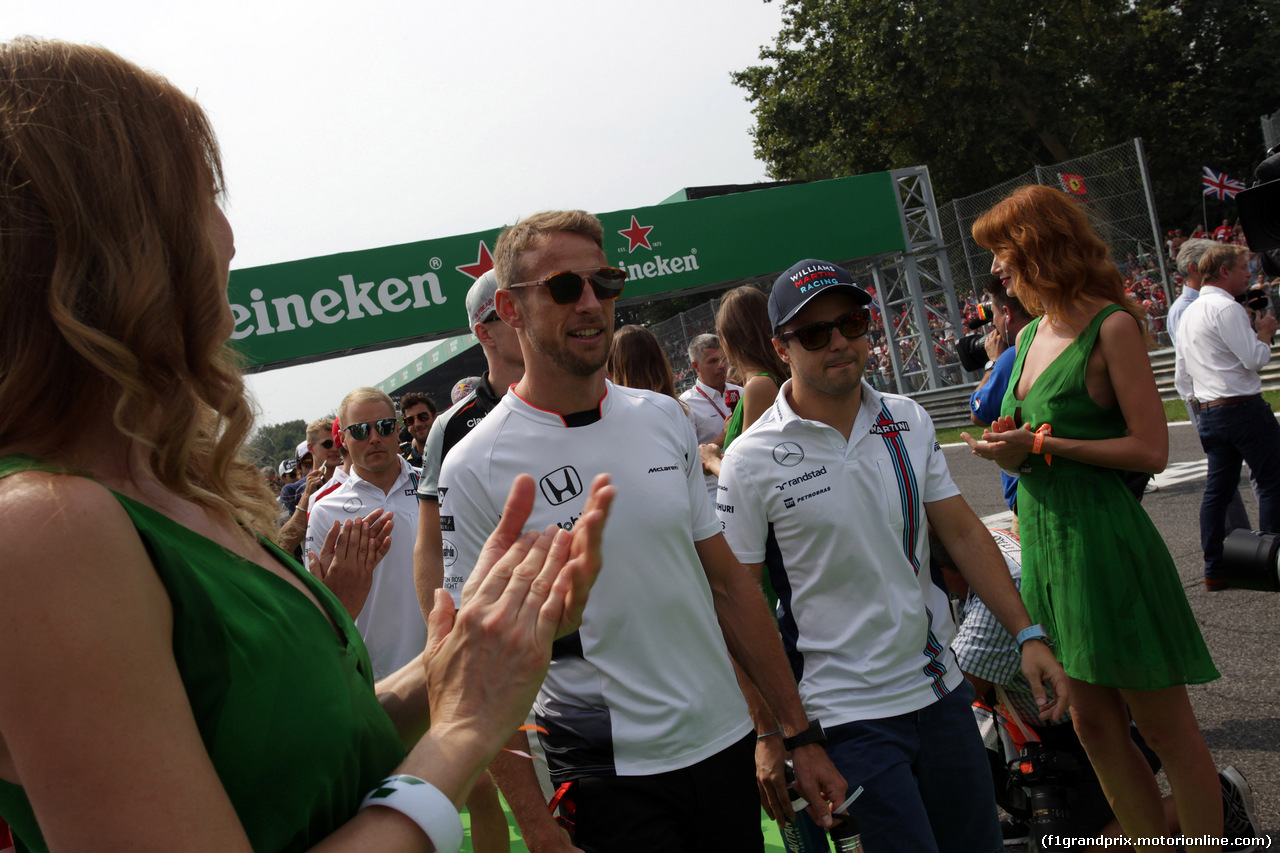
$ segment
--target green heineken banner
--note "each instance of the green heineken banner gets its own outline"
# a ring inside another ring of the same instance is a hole
[[[253,367],[266,368],[313,361],[331,355],[466,333],[465,295],[475,279],[492,267],[491,251],[501,228],[482,232],[238,270],[231,273],[229,295],[236,326],[232,339]],[[624,300],[649,297],[780,271],[806,256],[838,261],[903,251],[905,244],[893,183],[889,173],[877,173],[600,214],[608,263],[628,269]]]

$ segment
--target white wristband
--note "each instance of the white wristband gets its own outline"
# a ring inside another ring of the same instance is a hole
[[[367,795],[360,806],[360,810],[373,806],[382,806],[397,810],[412,820],[426,833],[437,853],[458,853],[463,839],[463,829],[460,815],[448,797],[428,782],[413,776],[401,774],[382,780],[374,790]]]

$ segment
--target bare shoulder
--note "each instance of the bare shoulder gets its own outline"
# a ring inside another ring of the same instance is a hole
[[[1141,332],[1137,320],[1126,310],[1121,310],[1113,312],[1103,320],[1099,332],[1104,341],[1109,338],[1113,340],[1130,337],[1141,341]]]
[[[49,538],[60,547],[66,547],[74,543],[59,538],[75,527],[82,535],[85,529],[115,522],[128,524],[128,517],[114,496],[104,487],[90,480],[78,476],[40,471],[25,471],[0,480],[0,517],[5,521],[0,527],[0,540],[9,556],[14,555],[12,549]]]
[[[775,392],[780,387],[770,375],[760,374],[756,374],[747,378],[743,386],[744,390],[758,389],[764,391],[771,389]]]
[[[122,584],[132,585],[139,580],[152,590],[143,593],[144,598],[166,610],[163,590],[130,517],[108,489],[82,477],[29,470],[0,480],[0,552],[6,556],[0,563],[0,595],[8,602],[21,601],[31,609],[92,602],[106,590],[118,593]],[[157,590],[162,594],[158,601],[153,594]]]

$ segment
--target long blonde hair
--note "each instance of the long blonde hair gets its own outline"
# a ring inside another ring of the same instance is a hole
[[[267,536],[272,534],[275,507],[260,474],[238,454],[254,420],[234,353],[227,347],[228,319],[225,276],[210,226],[223,182],[217,143],[207,118],[196,103],[163,79],[102,48],[21,37],[0,46],[0,313],[7,329],[0,343],[0,454],[26,453],[57,462],[81,437],[82,424],[67,416],[68,404],[106,407],[118,431],[148,449],[151,473],[163,487]]]

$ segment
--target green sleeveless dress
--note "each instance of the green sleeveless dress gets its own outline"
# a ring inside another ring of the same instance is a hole
[[[745,389],[736,404],[734,409],[726,423],[726,433],[722,451],[727,450],[731,444],[743,431],[745,395]],[[752,375],[754,376],[765,376],[771,379],[779,387],[783,384],[765,370]]]
[[[173,652],[204,745],[255,851],[298,851],[313,846],[352,817],[363,797],[395,768],[405,754],[395,728],[375,697],[368,653],[348,613],[324,585],[270,541],[262,544],[311,589],[330,619],[291,584],[127,496],[113,493],[130,517],[169,596],[173,610]],[[0,814],[10,825],[21,850],[48,850],[22,787],[0,782]],[[58,469],[27,457],[0,457],[0,479],[21,471]],[[48,566],[56,573],[56,553]]]
[[[1154,524],[1122,480],[1121,471],[1060,458],[1032,454],[1022,468],[1018,489],[1019,526],[1022,545],[1022,595],[1032,621],[1043,624],[1056,643],[1055,652],[1069,676],[1096,685],[1135,689],[1152,689],[1210,681],[1219,677],[1187,601],[1176,567]],[[1086,365],[1104,319],[1122,307],[1112,304],[1098,313],[1086,329],[1045,369],[1021,402],[1015,395],[1025,359],[1041,322],[1035,319],[1023,332],[1001,413],[1036,428],[1050,422],[1053,437],[1104,439],[1124,436],[1126,427],[1120,407],[1102,408],[1092,401],[1086,387]]]

